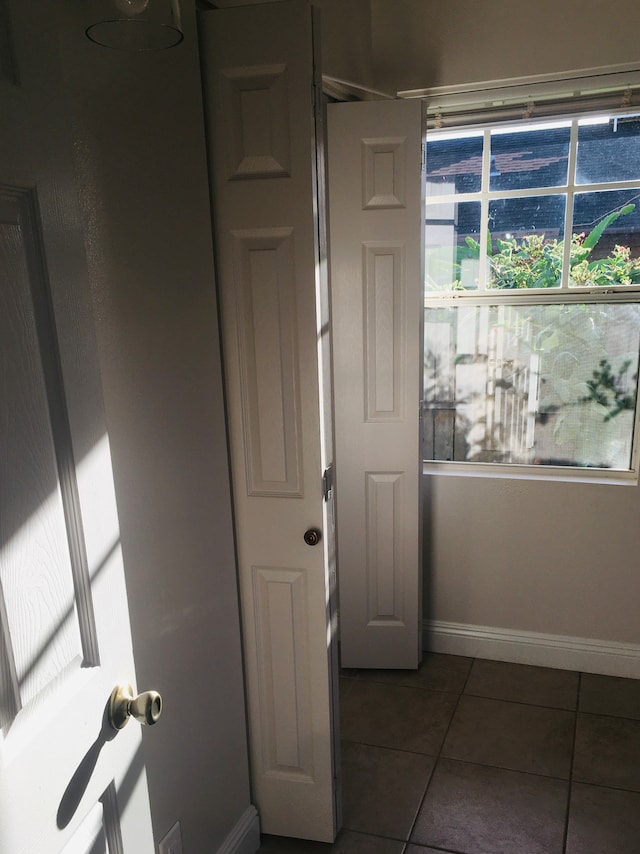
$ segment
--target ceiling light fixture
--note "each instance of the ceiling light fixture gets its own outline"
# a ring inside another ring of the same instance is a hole
[[[139,51],[160,50],[172,47],[180,43],[183,38],[178,0],[94,0],[91,4],[93,11],[92,18],[95,22],[86,28],[86,34],[90,40],[100,45],[118,50]]]

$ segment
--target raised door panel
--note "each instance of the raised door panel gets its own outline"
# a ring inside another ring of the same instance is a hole
[[[405,368],[405,354],[403,321],[405,296],[403,287],[405,264],[404,260],[405,248],[404,242],[365,242],[363,247],[364,309],[364,341],[366,418],[367,422],[382,421],[400,421],[404,418],[405,400],[403,380]]]
[[[374,137],[362,139],[362,206],[364,210],[398,208],[405,208],[406,184],[405,180],[407,141],[406,137]]]
[[[259,668],[260,680],[259,687],[263,748],[260,760],[264,774],[296,782],[314,783],[313,745],[307,723],[312,714],[310,693],[307,675],[309,671],[309,646],[306,623],[307,593],[306,573],[301,570],[254,567],[254,583],[260,662]]]
[[[37,228],[37,203],[31,190],[0,189],[0,268],[3,272],[0,293],[0,452],[2,461],[0,535],[3,545],[0,555],[0,591],[2,595],[4,673],[0,714],[6,726],[17,712],[35,700],[41,691],[70,668],[97,664],[97,648],[83,533],[81,528],[71,446],[46,275],[46,265],[40,249],[42,240]]]
[[[366,582],[368,606],[367,627],[393,625],[405,628],[405,609],[403,569],[403,512],[404,504],[402,492],[403,476],[402,472],[366,472],[366,511]]]
[[[289,176],[291,160],[290,134],[288,122],[288,70],[286,62],[268,65],[233,68],[225,68],[222,74],[222,86],[226,114],[230,117],[227,143],[228,175],[230,180]]]
[[[234,231],[238,338],[243,425],[246,445],[247,490],[249,495],[302,496],[302,458],[296,317],[295,271],[293,249],[293,228]]]

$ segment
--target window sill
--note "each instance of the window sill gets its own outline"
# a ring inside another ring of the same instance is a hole
[[[423,463],[423,475],[453,476],[546,481],[555,482],[602,484],[621,486],[636,486],[638,482],[638,471],[626,471],[592,468],[577,468],[573,469],[559,466],[509,465],[493,463],[455,462],[441,462],[429,461]]]

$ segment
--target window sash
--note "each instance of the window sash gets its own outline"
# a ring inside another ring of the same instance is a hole
[[[588,402],[586,385],[597,362],[602,363],[598,344],[592,351],[577,327],[567,327],[569,336],[577,334],[579,363],[561,369],[558,387],[548,369],[567,349],[556,342],[555,350],[529,350],[531,307],[573,305],[639,305],[640,296],[631,299],[612,294],[606,299],[571,299],[561,303],[533,297],[524,301],[482,299],[450,301],[448,305],[466,313],[425,319],[438,335],[431,337],[429,356],[436,359],[427,370],[427,350],[425,346],[425,400],[422,411],[426,436],[433,444],[431,454],[425,445],[424,472],[464,473],[540,477],[563,475],[567,480],[602,479],[618,483],[637,482],[638,465],[638,406],[632,414],[632,421],[619,436],[613,426],[624,427],[620,410],[612,411],[616,404],[608,391],[605,405],[611,414],[602,423],[602,443],[599,438],[600,411],[579,413]],[[512,317],[503,338],[491,314],[476,315],[476,307],[497,307],[501,305],[523,310]],[[606,353],[614,375],[623,366],[623,338],[606,339],[615,346]],[[483,461],[459,458],[456,449],[459,440],[479,457],[489,457]],[[576,424],[583,424],[575,445],[565,431],[576,429]],[[442,323],[442,329],[455,329],[453,339],[436,331]],[[575,458],[576,463],[553,463],[553,457]],[[628,442],[630,455],[625,462],[622,442]],[[521,337],[523,345],[514,349],[513,336]],[[478,391],[486,382],[486,402]],[[517,459],[532,453],[531,463]],[[445,308],[441,300],[433,306],[437,311]],[[558,391],[564,404],[556,407]],[[637,377],[637,362],[629,366]],[[452,455],[448,459],[438,456],[445,453]],[[633,338],[633,326],[626,331]],[[599,464],[611,456],[608,465]],[[500,459],[489,459],[495,453]],[[560,438],[556,438],[556,422]]]
[[[480,204],[480,231],[479,238],[480,252],[477,289],[457,291],[450,289],[429,291],[424,300],[439,300],[453,298],[472,299],[485,293],[492,297],[501,292],[499,288],[488,287],[489,271],[487,244],[489,233],[489,205],[494,200],[557,196],[565,196],[564,235],[564,246],[561,283],[559,287],[543,288],[509,289],[509,300],[522,300],[526,294],[545,293],[545,299],[563,301],[571,294],[583,296],[593,293],[601,295],[622,292],[628,294],[635,290],[640,291],[640,284],[620,285],[607,288],[587,286],[583,287],[570,284],[570,258],[573,223],[574,200],[576,195],[614,190],[637,190],[640,197],[640,180],[627,180],[576,184],[575,179],[578,144],[578,132],[582,116],[570,118],[556,115],[553,122],[545,122],[545,126],[570,127],[570,138],[568,159],[567,182],[558,186],[507,190],[490,190],[491,150],[491,138],[496,129],[533,130],[541,128],[540,122],[516,123],[501,121],[484,128],[481,133],[483,138],[481,184],[481,190],[467,193],[427,195],[425,199],[425,217],[427,228],[431,222],[429,211],[437,206],[475,202]],[[429,130],[426,137],[427,142],[441,138],[463,138],[469,136],[472,130]],[[612,115],[607,112],[590,113],[589,118]],[[625,115],[639,115],[637,111]]]

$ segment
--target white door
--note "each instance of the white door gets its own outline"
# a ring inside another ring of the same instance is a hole
[[[135,681],[110,457],[102,410],[81,226],[76,205],[70,143],[55,52],[57,3],[0,3],[0,379],[0,851],[4,854],[123,854],[154,851],[139,724],[133,723],[116,735],[105,720],[106,705],[115,683]]]
[[[342,666],[353,668],[416,668],[421,660],[421,596],[422,554],[420,403],[422,374],[423,193],[421,104],[417,101],[380,101],[328,105],[328,144],[329,232],[334,386],[337,554],[339,563],[340,645]]]
[[[263,832],[332,842],[337,826],[334,743],[332,728],[332,547],[327,504],[323,499],[323,472],[326,465],[322,379],[323,313],[317,203],[312,9],[302,0],[210,11],[201,16],[202,56],[204,72],[223,339],[248,702],[252,784]],[[323,535],[316,545],[306,543],[305,532],[313,544],[314,528]]]

